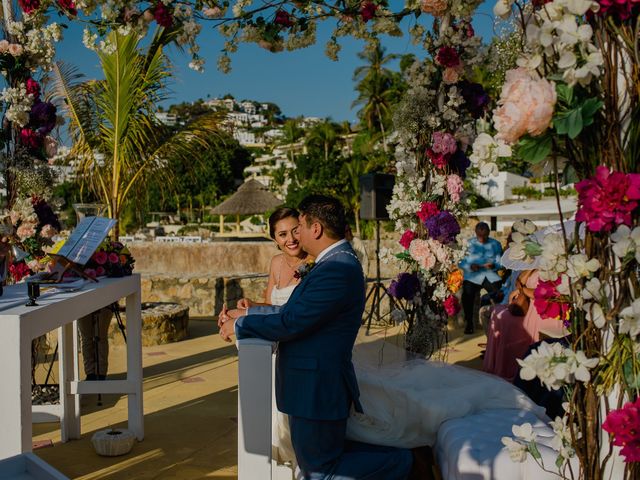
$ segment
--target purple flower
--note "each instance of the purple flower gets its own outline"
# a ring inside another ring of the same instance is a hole
[[[475,119],[482,117],[490,100],[489,97],[480,84],[467,81],[463,81],[458,83],[462,93],[462,97],[464,98],[467,108],[471,114]]]
[[[56,125],[56,118],[57,108],[51,103],[47,102],[37,101],[31,108],[29,124],[34,129],[41,135],[44,136],[51,132]]]
[[[388,290],[390,295],[398,299],[412,300],[414,298],[420,287],[419,280],[416,274],[404,272],[398,275],[397,279],[392,281]]]
[[[58,231],[61,231],[61,226],[57,216],[54,212],[50,205],[44,200],[36,197],[32,197],[32,205],[35,212],[38,218],[39,226],[50,225]]]
[[[455,241],[456,237],[460,232],[460,227],[455,217],[450,212],[444,211],[427,219],[424,223],[425,226],[428,230],[430,237],[444,244],[447,244]]]
[[[462,179],[466,179],[466,172],[467,168],[472,164],[469,159],[459,148],[449,159],[449,166],[451,170],[450,174],[451,173],[455,173],[459,175]]]

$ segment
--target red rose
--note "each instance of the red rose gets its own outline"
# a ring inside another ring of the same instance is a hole
[[[406,230],[402,236],[399,242],[405,249],[408,249],[411,243],[415,238],[416,236],[415,232],[414,232],[410,230]]]
[[[120,259],[119,258],[118,254],[114,253],[110,253],[109,256],[109,262],[113,264],[118,264]]]
[[[161,2],[156,4],[153,12],[154,18],[158,24],[166,28],[171,27],[173,23],[173,18],[168,8]]]
[[[107,261],[108,257],[105,251],[99,251],[95,253],[94,252],[93,259],[98,265],[104,265]]]
[[[38,82],[31,78],[29,78],[26,82],[26,88],[27,94],[32,94],[35,100],[39,99],[40,95],[41,88]]]
[[[460,304],[455,296],[451,295],[443,302],[443,306],[445,311],[447,315],[451,317],[457,314],[460,310]]]
[[[442,66],[446,68],[455,68],[459,66],[461,62],[458,53],[455,48],[448,46],[442,46],[439,50],[436,56],[436,62]]]
[[[365,23],[374,18],[375,17],[375,13],[377,9],[377,5],[372,2],[368,1],[361,4],[360,14],[362,19]]]
[[[434,166],[441,169],[445,168],[448,164],[449,159],[450,155],[449,154],[439,153],[434,152],[431,148],[428,148],[426,152],[427,157],[430,159]]]
[[[274,23],[282,26],[289,27],[293,26],[293,22],[289,13],[284,10],[278,10],[275,15]]]

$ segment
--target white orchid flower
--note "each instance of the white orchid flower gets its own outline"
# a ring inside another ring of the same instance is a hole
[[[532,442],[536,440],[537,436],[534,431],[532,425],[529,423],[525,423],[519,426],[517,425],[512,425],[512,432],[514,436],[527,442]]]
[[[593,322],[597,328],[603,328],[606,323],[606,318],[603,310],[599,303],[594,303],[590,302],[583,305],[583,309],[586,313],[587,320]]]
[[[522,463],[526,461],[528,452],[528,448],[527,446],[515,441],[509,437],[502,437],[501,441],[507,450],[512,461],[518,463]]]
[[[588,278],[601,268],[600,261],[594,258],[590,259],[584,254],[577,254],[569,257],[567,265],[567,273],[572,279],[576,280],[582,278]]]
[[[619,333],[623,334],[628,333],[634,340],[640,332],[640,298],[635,300],[634,300],[632,304],[624,309],[620,312]]]

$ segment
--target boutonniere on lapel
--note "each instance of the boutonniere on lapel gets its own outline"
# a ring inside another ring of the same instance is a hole
[[[316,264],[314,261],[309,261],[311,262],[306,262],[299,266],[295,272],[294,274],[294,278],[301,280],[307,275],[308,275],[313,268]]]

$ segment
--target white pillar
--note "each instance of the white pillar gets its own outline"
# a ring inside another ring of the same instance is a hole
[[[272,390],[273,386],[272,371],[272,356],[275,344],[267,341],[256,339],[244,339],[238,341],[239,370],[238,415],[238,480],[268,480],[272,478]]]

